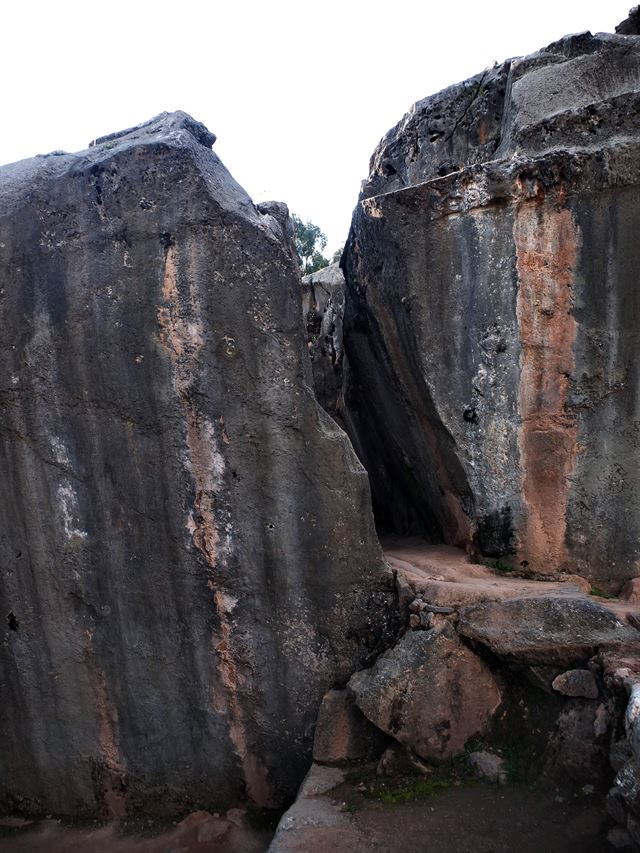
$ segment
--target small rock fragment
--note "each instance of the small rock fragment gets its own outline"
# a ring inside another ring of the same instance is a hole
[[[424,610],[420,614],[420,626],[426,629],[430,629],[433,625],[434,613]]]
[[[555,678],[552,683],[553,689],[557,692],[567,696],[581,698],[594,699],[599,696],[599,689],[595,678],[592,672],[586,669],[574,669],[562,673]]]
[[[613,770],[617,772],[631,759],[632,755],[631,748],[626,738],[621,738],[621,739],[613,743],[610,750],[609,757],[610,764]]]

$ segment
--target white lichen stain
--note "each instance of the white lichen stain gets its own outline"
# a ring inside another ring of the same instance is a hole
[[[68,451],[63,441],[57,436],[51,436],[50,438],[51,448],[57,463],[61,465],[71,466],[71,462]]]
[[[88,533],[84,530],[80,529],[75,519],[77,515],[77,496],[70,485],[62,483],[58,485],[57,492],[61,510],[64,531],[68,540],[80,539],[83,540],[88,537]]]

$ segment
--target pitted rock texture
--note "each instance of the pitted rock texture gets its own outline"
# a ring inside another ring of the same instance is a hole
[[[343,262],[346,279],[344,346],[350,369],[345,387],[346,423],[355,447],[369,473],[378,526],[398,534],[414,533],[546,574],[562,571],[584,575],[613,590],[640,573],[640,467],[639,400],[640,293],[635,274],[640,265],[638,185],[640,181],[640,141],[635,116],[640,103],[640,37],[584,33],[564,38],[534,55],[509,61],[418,103],[377,146],[355,215]]]
[[[349,688],[355,696],[356,703],[371,722],[426,760],[441,761],[452,757],[461,751],[468,740],[484,732],[502,700],[501,686],[487,665],[461,642],[452,626],[445,624],[442,628],[428,631],[408,631],[396,646],[379,657],[372,668],[355,673],[349,681]]]
[[[313,725],[322,694],[365,662],[381,637],[389,597],[370,510],[368,481],[347,440],[309,392],[299,281],[282,207],[270,205],[262,215],[209,148],[214,136],[180,112],[105,139],[82,153],[35,158],[0,169],[0,361],[3,380],[0,466],[4,485],[0,499],[0,611],[6,619],[0,651],[0,772],[2,805],[47,813],[104,815],[232,804],[246,795],[263,806],[292,796],[310,761]]]

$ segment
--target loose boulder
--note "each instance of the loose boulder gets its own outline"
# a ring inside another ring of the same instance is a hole
[[[357,705],[374,724],[426,760],[442,761],[460,752],[468,740],[484,731],[502,700],[501,688],[496,678],[482,660],[462,644],[449,624],[438,630],[407,632],[394,648],[379,657],[373,667],[353,674],[348,687],[354,693]]]

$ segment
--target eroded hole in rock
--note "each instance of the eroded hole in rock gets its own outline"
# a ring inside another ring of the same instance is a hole
[[[9,611],[7,615],[7,621],[9,629],[13,631],[17,632],[19,628],[19,622],[15,615],[13,611]]]

